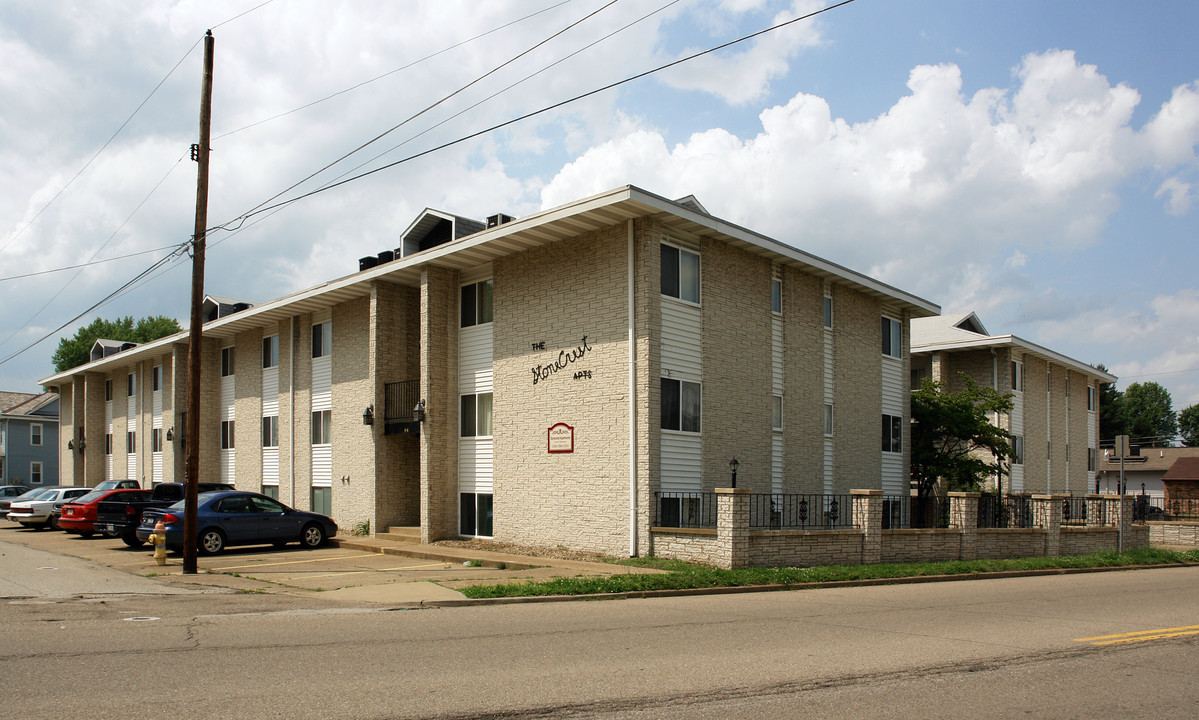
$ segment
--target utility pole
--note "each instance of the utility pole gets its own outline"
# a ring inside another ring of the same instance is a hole
[[[188,362],[188,393],[187,424],[185,436],[186,450],[186,478],[183,544],[184,574],[197,574],[197,504],[199,473],[202,314],[207,215],[214,38],[208,29],[204,39],[204,67],[202,83],[198,144],[193,147],[193,158],[198,164],[196,207],[192,249],[193,263]]]

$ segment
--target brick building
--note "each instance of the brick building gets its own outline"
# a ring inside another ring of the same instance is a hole
[[[428,209],[403,232],[398,248],[359,261],[359,271],[304,291],[257,305],[212,297],[204,328],[200,464],[202,481],[224,481],[333,515],[341,526],[419,526],[423,541],[460,536],[642,555],[652,552],[650,526],[661,517],[678,517],[698,510],[678,494],[727,486],[733,457],[739,461],[738,485],[759,492],[845,493],[863,487],[903,493],[908,479],[909,322],[939,312],[937,305],[710,215],[694,198],[673,201],[627,186],[520,219],[499,215],[480,221]],[[182,479],[187,337],[181,334],[124,350],[43,380],[61,394],[64,426],[63,481],[91,485],[107,477],[135,477],[145,483]]]
[[[1115,382],[1116,376],[1012,335],[990,335],[973,312],[914,319],[911,328],[911,384],[917,387],[924,378],[942,381],[950,392],[965,388],[960,372],[970,377],[979,385],[1013,393],[1012,413],[992,420],[1014,435],[1010,482],[1004,492],[1082,494],[1095,491],[1099,459],[1099,384]]]

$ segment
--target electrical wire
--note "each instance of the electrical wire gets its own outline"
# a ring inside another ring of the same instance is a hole
[[[61,272],[69,270],[87,267],[158,252],[176,247],[172,245],[127,254],[98,260],[94,260],[79,264],[17,275],[4,277],[0,277],[0,282],[22,279]]]
[[[229,131],[216,136],[213,140],[218,140],[257,126],[279,119],[314,106],[344,94],[349,93],[362,87],[417,65],[445,53],[463,46],[489,35],[566,4],[575,0],[562,0],[560,2],[454,44],[382,74],[287,111],[249,124],[234,130]]]
[[[855,0],[843,0],[837,3],[761,30],[642,72],[497,124],[422,151],[363,173],[338,181],[272,205],[265,205],[270,199],[241,215],[211,229],[226,229],[258,214],[299,201],[329,190],[355,181],[495,131],[656,73],[754,38],[855,2]],[[271,198],[277,198],[295,185]]]

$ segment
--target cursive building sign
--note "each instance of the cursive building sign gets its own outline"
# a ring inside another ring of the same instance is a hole
[[[547,451],[550,453],[573,453],[574,449],[574,427],[564,423],[558,423],[547,429]]]
[[[591,349],[587,341],[587,336],[583,336],[579,345],[574,349],[560,351],[556,359],[552,362],[535,366],[531,370],[533,378],[533,385],[537,385],[541,381],[546,380],[559,371],[565,369],[570,365],[583,359]]]

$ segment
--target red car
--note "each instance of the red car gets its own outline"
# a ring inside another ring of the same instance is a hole
[[[128,493],[137,493],[149,496],[147,491],[128,489],[107,489],[93,491],[77,498],[63,505],[61,515],[57,522],[58,527],[70,533],[78,534],[84,537],[91,537],[95,532],[93,525],[96,519],[97,503],[106,499],[120,499]],[[128,496],[122,499],[135,499]]]

